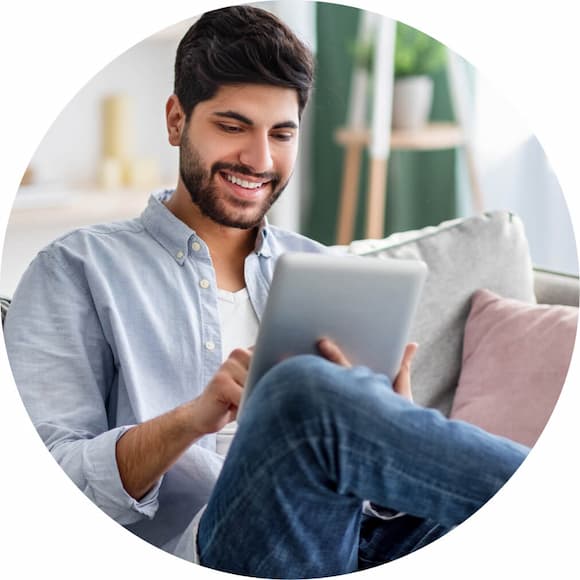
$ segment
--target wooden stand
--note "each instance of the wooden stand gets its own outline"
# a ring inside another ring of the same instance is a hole
[[[340,127],[335,134],[335,141],[345,148],[345,159],[336,244],[347,244],[352,241],[354,234],[354,225],[358,196],[358,187],[363,149],[369,145],[371,137],[370,129],[354,130]],[[454,148],[465,144],[464,134],[460,127],[455,124],[446,122],[433,122],[418,130],[393,130],[391,133],[390,150],[424,151]],[[384,218],[386,206],[386,192],[388,159],[371,159],[369,170],[369,184],[367,194],[367,213],[365,238],[381,238],[384,234]],[[471,166],[472,188],[476,183],[473,167]]]
[[[371,158],[369,170],[369,187],[367,197],[366,238],[379,238],[383,237],[384,225],[384,218],[386,206],[386,187],[388,158]]]
[[[363,43],[372,39],[375,30],[374,47],[373,101],[370,128],[366,128],[367,71],[355,65],[351,81],[351,89],[347,122],[348,127],[338,129],[335,134],[335,141],[345,148],[345,152],[337,230],[336,244],[349,244],[353,238],[357,204],[362,152],[367,147],[370,157],[365,238],[382,238],[384,234],[384,224],[388,161],[391,150],[426,151],[464,147],[472,194],[473,209],[478,212],[483,211],[483,197],[479,188],[470,140],[470,116],[467,104],[469,100],[465,75],[456,55],[449,51],[448,68],[453,109],[459,123],[430,123],[418,130],[392,130],[391,125],[391,107],[393,90],[395,25],[394,21],[364,12],[359,25],[359,40]]]
[[[337,235],[337,243],[342,244],[349,243],[354,234],[354,222],[358,197],[358,182],[359,178],[363,144],[354,142],[346,146],[345,155],[340,202],[340,207],[338,216]]]
[[[433,122],[418,130],[393,130],[391,134],[391,150],[432,150],[452,148],[462,145],[464,141],[463,132],[459,126],[453,123],[445,122]],[[335,133],[335,141],[348,149],[355,144],[363,148],[370,143],[370,130],[351,130],[347,128],[339,128]]]

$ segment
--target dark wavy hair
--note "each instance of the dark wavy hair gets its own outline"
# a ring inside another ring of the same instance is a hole
[[[249,84],[264,84],[292,88],[297,91],[300,116],[307,102],[313,82],[314,68],[312,53],[281,20],[268,11],[244,5],[225,8],[204,13],[190,28],[180,42],[176,53],[174,90],[188,120],[196,104],[212,98],[222,85]]]

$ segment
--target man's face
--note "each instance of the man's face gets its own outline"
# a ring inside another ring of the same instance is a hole
[[[223,86],[212,99],[197,104],[183,130],[180,147],[180,176],[193,201],[207,217],[224,226],[245,229],[252,228],[259,224],[266,213],[285,188],[291,175],[297,154],[299,115],[296,90],[265,85]]]

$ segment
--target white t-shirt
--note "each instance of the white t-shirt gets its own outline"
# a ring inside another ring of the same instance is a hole
[[[257,337],[259,322],[248,296],[247,288],[244,288],[236,292],[229,292],[218,288],[218,306],[221,326],[222,348],[222,362],[226,360],[231,352],[236,348],[247,348],[254,345]],[[216,451],[221,455],[226,456],[238,423],[232,422],[227,425],[217,434]]]

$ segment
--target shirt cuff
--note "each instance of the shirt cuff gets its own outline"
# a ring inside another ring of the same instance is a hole
[[[84,441],[83,462],[87,485],[85,492],[99,507],[120,524],[125,525],[134,523],[145,518],[153,518],[159,506],[159,490],[163,477],[159,479],[155,486],[139,501],[130,496],[123,487],[116,460],[116,444],[120,437],[131,427],[123,426],[106,432],[91,440]]]

